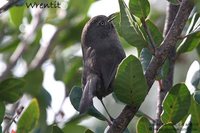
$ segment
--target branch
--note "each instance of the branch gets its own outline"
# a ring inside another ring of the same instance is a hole
[[[147,80],[147,83],[149,87],[149,89],[152,85],[154,83],[157,72],[157,70],[161,67],[172,48],[175,47],[181,33],[184,27],[189,16],[191,11],[192,11],[194,4],[191,0],[183,0],[180,7],[176,17],[170,29],[165,38],[161,44],[161,45],[156,51],[155,56],[151,62],[147,70],[145,75]]]
[[[9,62],[7,66],[5,71],[4,71],[0,77],[0,80],[2,80],[6,78],[10,73],[11,69],[14,67],[18,60],[21,56],[26,50],[28,46],[28,44],[30,44],[32,40],[29,39],[32,38],[33,35],[40,25],[40,24],[42,17],[42,12],[44,11],[38,8],[37,12],[33,14],[36,16],[33,16],[34,20],[33,18],[30,25],[30,30],[25,33],[23,37],[21,42],[20,42],[18,46],[14,52],[11,56],[9,60]]]
[[[173,84],[173,77],[174,69],[176,54],[176,50],[175,45],[169,52],[168,58],[169,62],[169,71],[166,78],[162,81],[159,81],[159,85],[160,87],[158,89],[158,95],[156,115],[156,121],[154,129],[154,132],[156,133],[159,128],[162,124],[161,120],[160,119],[161,114],[163,110],[162,105],[164,99],[168,91],[172,88]],[[173,23],[179,8],[179,6],[177,5],[169,4],[167,10],[167,12],[166,16],[164,32],[163,31],[164,36],[166,36]]]
[[[45,60],[46,62],[46,58],[47,60],[50,53],[51,53],[54,42],[55,39],[58,34],[58,29],[52,36],[45,46],[40,46],[40,48],[32,61],[29,66],[30,69],[34,69],[38,68],[42,65]]]
[[[15,4],[19,1],[17,0],[9,0],[7,3],[0,8],[0,14],[6,11],[10,8],[14,6],[15,6]]]
[[[154,40],[148,27],[146,23],[145,19],[141,19],[142,25],[143,26],[146,33],[149,39],[151,47],[149,50],[152,52],[152,55],[156,54],[155,53],[155,49],[156,45]]]
[[[14,116],[11,117],[5,116],[4,119],[8,119],[9,120],[7,124],[5,126],[3,130],[3,133],[9,132],[9,129],[13,122],[17,122],[16,121],[15,119],[20,116],[20,115],[24,109],[23,105],[22,107],[21,105],[18,109],[18,104],[19,104],[18,102],[16,106],[13,107],[16,108],[13,113],[16,113],[12,115]]]
[[[194,4],[191,0],[182,0],[179,10],[175,19],[170,29],[165,38],[158,49],[156,49],[155,56],[151,62],[145,74],[146,80],[147,78],[148,89],[150,89],[155,80],[156,74],[157,74],[157,70],[161,67],[166,58],[169,54],[169,52],[176,44],[180,35],[193,8]],[[120,133],[124,131],[136,113],[138,111],[139,107],[137,107],[126,105],[122,112],[121,113],[117,118],[117,119],[113,121],[113,123],[110,127],[108,131],[110,133]]]
[[[167,8],[167,12],[165,21],[165,25],[163,33],[164,36],[166,36],[170,29],[172,25],[177,14],[178,10],[180,6],[178,5],[174,5],[169,3]]]
[[[41,66],[48,58],[54,47],[54,43],[56,39],[60,32],[61,31],[67,28],[65,27],[67,26],[62,26],[58,29],[57,29],[50,39],[45,46],[41,46],[37,53],[35,57],[32,61],[29,66],[30,69],[35,69]]]

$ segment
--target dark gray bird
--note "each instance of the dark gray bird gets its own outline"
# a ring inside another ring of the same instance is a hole
[[[117,68],[119,64],[125,56],[125,53],[121,45],[117,34],[113,24],[110,17],[102,16],[104,15],[100,15],[95,17],[94,17],[87,22],[82,32],[82,36],[81,40],[83,57],[83,66],[84,66],[82,79],[83,89],[83,94],[80,103],[79,111],[82,113],[86,112],[93,104],[92,100],[95,96],[102,101],[102,98],[113,92],[112,83],[116,73]]]

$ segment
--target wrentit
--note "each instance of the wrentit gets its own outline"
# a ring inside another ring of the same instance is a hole
[[[81,38],[81,42],[83,57],[83,73],[82,78],[83,90],[83,94],[81,99],[79,108],[80,114],[85,112],[93,105],[93,101],[92,100],[95,96],[102,101],[102,98],[106,96],[111,93],[112,93],[113,89],[112,84],[113,81],[119,64],[125,57],[125,53],[121,45],[116,31],[110,17],[107,17],[103,15],[99,15],[99,16],[94,17],[87,22],[83,29]]]

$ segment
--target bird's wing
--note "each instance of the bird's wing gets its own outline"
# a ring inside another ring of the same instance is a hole
[[[91,66],[93,66],[95,53],[94,49],[93,49],[90,47],[86,48],[83,50],[83,64],[84,66],[82,78],[82,82],[83,86],[85,86],[87,81],[86,80],[91,70],[96,71],[92,69],[95,69]]]
[[[124,50],[123,51],[122,47],[120,47],[116,49],[113,49],[112,53],[114,54],[109,54],[109,55],[104,57],[101,66],[102,64],[101,68],[101,72],[103,79],[105,89],[106,87],[107,89],[114,78],[117,70],[117,68],[119,64],[125,57],[126,56]]]
[[[105,90],[106,89],[109,88],[110,83],[111,83],[114,78],[117,68],[119,62],[118,59],[114,58],[104,57],[106,58],[102,59],[101,68],[101,73],[104,85]]]

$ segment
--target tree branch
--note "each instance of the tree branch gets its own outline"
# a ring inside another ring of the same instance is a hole
[[[0,14],[6,11],[10,8],[14,6],[15,6],[15,4],[19,1],[17,0],[9,0],[7,3],[0,8]]]
[[[56,38],[59,32],[59,30],[57,30],[50,39],[45,46],[40,46],[40,48],[35,56],[35,57],[32,61],[29,66],[30,69],[35,69],[40,67],[44,62],[45,61],[47,60],[49,55],[51,52],[53,48],[54,41]]]
[[[175,47],[179,37],[184,27],[189,16],[191,11],[192,11],[194,5],[193,1],[189,0],[183,0],[180,7],[176,17],[169,31],[161,44],[161,45],[156,51],[155,56],[151,62],[147,70],[145,75],[147,80],[147,83],[149,87],[149,89],[152,85],[154,83],[157,72],[157,70],[161,67],[172,48]]]
[[[42,11],[44,10],[39,9],[38,8],[37,13],[33,14],[36,15],[32,17],[34,18],[31,22],[30,26],[30,30],[25,33],[23,37],[21,42],[20,42],[18,46],[14,52],[11,56],[9,60],[9,62],[7,66],[5,71],[4,71],[0,77],[0,80],[2,80],[6,78],[10,73],[11,69],[14,67],[18,60],[21,56],[26,50],[28,46],[28,44],[30,44],[32,40],[31,39],[33,35],[38,28],[41,22],[42,15]]]
[[[157,70],[161,67],[163,63],[169,54],[169,52],[176,44],[180,35],[193,8],[194,4],[194,2],[190,0],[182,0],[179,10],[173,23],[170,29],[165,38],[158,49],[156,49],[155,56],[151,62],[145,74],[145,76],[147,80],[148,89],[150,89],[155,80],[156,74],[157,74]],[[116,120],[114,120],[108,131],[110,133],[120,133],[124,131],[129,123],[132,119],[136,113],[138,111],[139,107],[129,106],[127,104],[123,110]]]
[[[167,75],[165,79],[161,81],[159,81],[160,84],[158,90],[157,111],[156,109],[156,121],[154,129],[154,132],[156,133],[159,128],[162,124],[161,120],[160,119],[161,114],[163,110],[162,105],[162,103],[168,91],[172,88],[173,84],[173,77],[174,69],[176,54],[176,50],[175,45],[169,52],[168,58],[169,64],[169,70]],[[166,18],[165,22],[165,26],[164,30],[163,35],[166,36],[173,23],[179,8],[179,5],[174,5],[169,3],[167,10]]]
[[[55,45],[54,44],[55,41],[57,37],[62,30],[66,29],[66,25],[64,25],[57,29],[50,39],[45,46],[41,46],[36,55],[32,61],[29,66],[30,69],[35,69],[39,67],[47,60]]]

